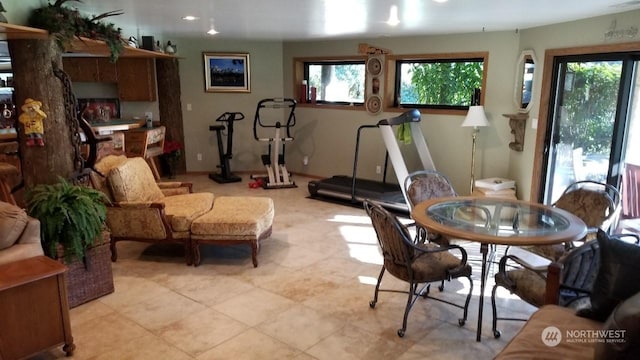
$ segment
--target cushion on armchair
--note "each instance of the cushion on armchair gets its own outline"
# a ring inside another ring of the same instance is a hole
[[[606,320],[617,305],[640,291],[640,246],[624,242],[614,236],[611,236],[599,229],[597,239],[600,249],[600,264],[590,298],[592,307],[578,312],[578,315],[602,321]]]
[[[108,180],[115,202],[153,202],[162,200],[164,195],[156,183],[154,176],[145,160],[140,157],[133,157],[115,167],[109,172]]]
[[[18,207],[8,203],[0,201],[0,250],[13,246],[17,242],[27,225],[28,217],[25,211]]]

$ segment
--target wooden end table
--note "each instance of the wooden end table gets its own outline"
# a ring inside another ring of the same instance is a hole
[[[63,350],[67,356],[71,356],[75,348],[71,332],[68,303],[64,275],[67,269],[63,264],[44,256],[39,256],[0,265],[0,359],[20,359],[32,356],[56,346],[63,345]]]

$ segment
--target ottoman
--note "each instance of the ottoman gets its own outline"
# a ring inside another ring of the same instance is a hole
[[[229,245],[246,244],[251,247],[253,265],[257,268],[257,253],[262,239],[268,238],[271,234],[274,215],[274,207],[272,198],[262,197],[222,196],[215,199],[211,210],[194,220],[191,225],[191,243],[194,260],[194,266],[198,266],[201,260],[199,246],[203,244]]]

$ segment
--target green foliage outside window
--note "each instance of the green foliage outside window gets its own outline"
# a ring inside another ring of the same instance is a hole
[[[587,154],[609,154],[615,119],[618,91],[611,91],[619,88],[622,66],[621,61],[613,61],[609,62],[585,63],[568,63],[568,74],[564,89],[564,97],[562,107],[562,119],[560,123],[560,137],[566,144],[571,144],[575,147],[582,147]]]
[[[309,87],[317,87],[317,101],[356,103],[362,103],[364,99],[365,75],[365,66],[364,61],[359,62],[347,61],[342,62],[308,63],[305,64]]]
[[[428,62],[424,61],[399,61],[396,76],[399,80],[399,105],[421,105],[427,107],[465,107],[471,105],[471,97],[475,88],[481,88],[483,77],[483,59],[466,59],[464,60],[441,60]]]

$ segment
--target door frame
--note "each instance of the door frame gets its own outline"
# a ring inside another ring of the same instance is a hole
[[[543,176],[533,176],[533,174],[542,174],[544,167],[546,130],[548,126],[549,112],[554,66],[554,58],[559,56],[582,55],[605,53],[625,52],[640,51],[640,41],[633,42],[588,46],[552,49],[545,50],[544,62],[542,70],[543,76],[541,88],[540,103],[538,114],[539,119],[537,129],[535,145],[530,194],[530,201],[538,202],[541,196],[541,185],[543,180]]]

